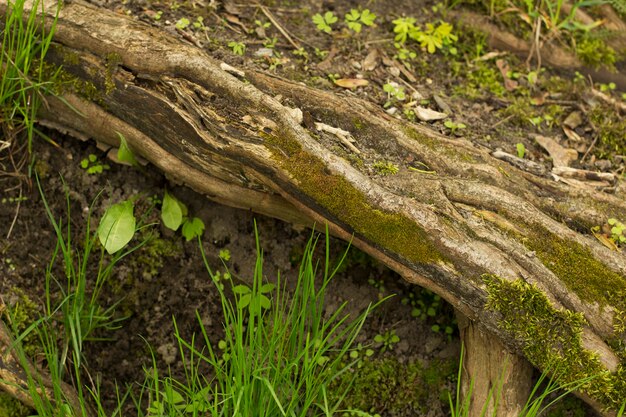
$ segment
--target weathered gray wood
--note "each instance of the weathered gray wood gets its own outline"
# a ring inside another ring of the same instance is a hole
[[[50,61],[64,67],[64,97],[80,114],[52,97],[41,114],[41,122],[115,146],[120,131],[133,149],[164,172],[219,202],[303,224],[328,224],[332,233],[353,243],[401,274],[407,280],[433,290],[514,353],[525,355],[533,365],[545,370],[553,359],[571,367],[572,378],[602,372],[589,388],[587,400],[598,409],[626,400],[624,349],[626,334],[623,327],[626,305],[626,256],[603,246],[587,233],[590,226],[604,223],[608,217],[626,218],[625,185],[618,183],[611,194],[585,188],[575,188],[519,170],[490,156],[488,151],[463,140],[446,138],[424,127],[396,120],[371,103],[319,90],[259,72],[245,71],[244,80],[222,70],[217,62],[197,48],[129,18],[76,1],[62,7]],[[315,121],[346,130],[353,136],[359,155],[344,147],[332,135],[315,130]],[[381,160],[394,162],[401,168],[397,175],[382,177],[371,166]],[[0,16],[7,2],[0,0]]]

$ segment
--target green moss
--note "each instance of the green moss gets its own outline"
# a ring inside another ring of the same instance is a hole
[[[504,86],[504,81],[499,71],[484,61],[476,61],[474,67],[467,71],[467,64],[459,62],[454,63],[452,69],[453,73],[457,74],[465,79],[455,85],[453,91],[460,96],[472,99],[480,98],[485,96],[485,92],[489,92],[498,97],[503,97],[507,92]]]
[[[175,256],[181,253],[181,249],[178,242],[168,239],[163,238],[156,232],[152,232],[151,236],[142,236],[141,239],[147,239],[146,243],[139,249],[135,252],[129,265],[134,276],[139,277],[146,281],[151,281],[159,272],[166,262],[167,258]]]
[[[597,68],[603,66],[610,69],[614,69],[616,60],[616,55],[615,50],[606,44],[602,39],[596,38],[591,38],[587,36],[577,42],[576,47],[576,54],[584,64]]]
[[[118,65],[122,63],[121,55],[112,52],[105,55],[105,76],[104,80],[105,86],[105,94],[110,94],[115,88],[114,75]]]
[[[588,114],[588,118],[594,125],[598,132],[599,140],[594,153],[600,158],[611,158],[616,155],[626,155],[626,141],[624,137],[624,132],[626,132],[626,118],[621,118],[612,110],[602,105],[598,105],[591,110]]]
[[[420,415],[428,411],[425,407],[429,404],[429,397],[434,395],[438,397],[440,392],[444,390],[445,383],[454,376],[456,363],[452,361],[441,362],[435,361],[427,367],[422,366],[419,362],[400,363],[396,357],[365,359],[361,362],[361,366],[341,375],[336,383],[340,386],[354,378],[351,388],[342,404],[342,408],[361,410],[373,413],[384,413],[388,415]]]
[[[494,275],[483,275],[487,287],[488,299],[485,309],[499,312],[502,315],[498,325],[521,343],[524,354],[532,364],[544,370],[550,370],[559,376],[561,384],[594,377],[582,385],[581,389],[607,407],[615,409],[626,399],[626,365],[623,361],[613,374],[601,364],[597,354],[583,348],[581,338],[583,326],[587,323],[582,314],[565,309],[555,309],[540,289],[520,279],[513,281],[506,280]]]
[[[68,65],[79,65],[80,63],[80,58],[78,54],[78,53],[71,51],[67,48],[63,48],[62,51],[62,56],[63,64]]]
[[[373,164],[373,167],[378,174],[384,176],[397,174],[400,168],[395,164],[389,161],[378,161]]]
[[[25,331],[29,326],[40,318],[40,311],[38,305],[21,289],[13,286],[10,291],[10,296],[9,298],[11,302],[8,306],[8,310],[3,313],[1,317],[9,326],[9,328],[19,334]],[[33,357],[42,351],[39,342],[36,332],[30,332],[27,336],[22,339],[22,343],[24,351],[29,357]]]
[[[601,305],[612,304],[612,294],[619,292],[626,292],[626,278],[614,272],[594,257],[590,250],[576,242],[557,237],[547,230],[541,227],[535,227],[528,238],[523,241],[526,247],[535,252],[537,256],[568,288],[579,296],[583,301],[596,302]]]
[[[30,416],[34,413],[27,407],[7,393],[3,392],[0,392],[0,416],[5,417],[25,417]]]
[[[321,160],[302,150],[300,144],[294,139],[261,133],[273,154],[274,159],[298,181],[298,188],[340,221],[353,228],[354,232],[385,248],[402,256],[412,262],[428,264],[442,261],[442,256],[432,243],[426,232],[405,216],[373,205],[364,194],[344,178],[329,171]]]

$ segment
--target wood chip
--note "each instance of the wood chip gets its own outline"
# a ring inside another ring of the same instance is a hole
[[[610,183],[614,183],[616,178],[614,174],[610,173],[597,172],[579,169],[568,167],[554,167],[552,171],[555,174],[567,178],[571,178],[583,181],[595,181],[602,182],[606,181]]]
[[[546,150],[552,159],[553,166],[558,167],[568,167],[570,164],[578,159],[578,153],[575,149],[566,148],[557,143],[554,139],[539,135],[534,135],[534,138],[537,143]]]

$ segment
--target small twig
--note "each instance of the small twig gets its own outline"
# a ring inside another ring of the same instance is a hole
[[[595,134],[592,142],[587,150],[583,156],[580,160],[580,164],[581,162],[582,164],[587,157],[596,144],[598,140],[598,134]]]
[[[386,38],[384,39],[378,39],[364,42],[363,45],[367,45],[385,43],[391,43],[395,40],[392,38]]]
[[[361,153],[359,149],[353,144],[354,140],[349,132],[342,129],[338,128],[322,123],[316,122],[315,126],[318,131],[323,131],[332,134],[338,138],[345,146],[353,152],[357,154]]]
[[[271,22],[281,33],[287,40],[295,49],[299,49],[302,47],[297,43],[295,42],[286,30],[280,24],[266,6],[260,5],[259,6],[260,9]]]
[[[19,212],[22,198],[22,186],[20,182],[19,193],[19,194],[16,207],[15,214],[12,221],[7,234],[6,239],[8,240],[10,237],[15,224],[18,217]]]
[[[494,129],[500,125],[506,122],[512,118],[514,117],[514,115],[510,115],[502,119],[494,124],[491,128]]]

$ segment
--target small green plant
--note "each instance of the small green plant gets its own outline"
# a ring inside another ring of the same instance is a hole
[[[428,52],[432,54],[438,49],[442,49],[445,47],[452,55],[456,54],[456,49],[451,45],[459,39],[455,34],[452,33],[453,26],[446,22],[442,22],[436,27],[430,23],[426,23],[426,29],[417,39],[421,46],[426,48]]]
[[[265,22],[257,19],[257,20],[254,21],[256,27],[264,30],[269,28],[271,27],[271,23],[269,22]]]
[[[188,18],[182,17],[184,18],[181,18],[176,22],[175,27],[180,30],[184,30],[185,29],[189,26],[190,22]]]
[[[516,146],[516,150],[518,158],[523,159],[526,153],[526,149],[523,143],[517,143]]]
[[[396,175],[399,171],[399,166],[389,161],[378,161],[373,164],[373,167],[379,175],[385,176],[390,175]]]
[[[232,41],[228,43],[228,47],[232,50],[235,55],[243,56],[245,52],[246,48],[246,45],[242,42],[240,42]]]
[[[376,18],[376,14],[372,13],[369,9],[365,9],[361,11],[356,9],[352,9],[347,15],[346,13],[344,20],[348,27],[350,29],[357,33],[360,33],[363,25],[368,26],[373,26],[374,22]]]
[[[269,48],[271,49],[275,48],[278,39],[277,37],[273,37],[271,38],[267,38],[263,41],[263,45],[265,48]]]
[[[119,161],[127,163],[133,166],[138,166],[137,160],[134,154],[129,147],[125,137],[122,133],[116,132],[120,140],[120,143],[117,154]]]
[[[301,57],[304,62],[305,66],[308,63],[309,59],[309,55],[307,51],[302,47],[301,47],[291,52],[295,55]]]
[[[312,18],[313,23],[316,25],[317,29],[325,33],[330,34],[332,31],[332,25],[338,21],[338,19],[332,11],[327,11],[323,15],[319,14],[315,14]]]
[[[192,218],[188,217],[188,210],[185,204],[170,194],[166,190],[165,192],[161,209],[161,219],[166,227],[174,231],[178,230],[182,224],[182,235],[188,241],[200,236],[203,234],[205,226],[202,220],[196,217]]]
[[[626,243],[626,226],[618,220],[614,218],[609,218],[607,222],[610,227],[611,225],[611,238],[616,244],[620,245]]]
[[[451,134],[453,135],[457,134],[458,131],[466,128],[466,124],[459,122],[455,122],[451,120],[448,120],[444,122],[444,126],[449,129]]]
[[[197,16],[196,20],[193,23],[193,25],[194,29],[201,30],[207,30],[206,26],[204,24],[204,17],[202,16]]]
[[[606,84],[601,83],[598,85],[601,92],[607,92],[614,91],[616,88],[616,84],[612,82]]]
[[[453,27],[448,23],[444,21],[440,22],[437,26],[431,23],[426,23],[426,29],[422,30],[420,27],[415,25],[416,19],[410,17],[406,17],[393,20],[395,37],[396,48],[400,49],[408,40],[412,40],[420,44],[421,47],[426,48],[428,52],[432,54],[439,49],[445,49],[450,53],[454,55],[458,52],[453,45],[458,39],[457,35],[452,33]]]
[[[373,278],[373,277],[368,279],[368,284],[372,285],[374,288],[378,290],[378,298],[381,299],[383,298],[386,291],[385,283],[383,279],[381,278]]]
[[[239,309],[249,308],[251,314],[253,315],[264,310],[269,310],[271,306],[271,301],[268,296],[274,289],[276,285],[269,283],[264,283],[258,290],[258,292],[253,292],[249,286],[242,284],[233,287],[233,292],[238,295],[237,305]]]
[[[397,101],[403,101],[407,98],[403,87],[394,82],[389,82],[383,85],[383,90],[387,95],[387,100],[383,107],[387,108],[393,105]]]
[[[418,26],[415,26],[416,20],[415,18],[407,17],[399,18],[393,21],[394,27],[395,38],[394,39],[398,44],[402,44],[406,43],[408,39],[412,39],[418,42],[420,30]]]
[[[100,161],[97,155],[93,154],[89,154],[88,157],[81,160],[80,165],[82,169],[86,170],[87,174],[101,174],[105,170],[109,170],[110,166],[107,164]]]
[[[375,342],[381,344],[380,353],[383,353],[388,350],[393,350],[395,344],[399,342],[400,340],[399,336],[396,335],[395,330],[391,329],[382,334],[377,334],[374,339]]]
[[[365,346],[361,343],[358,343],[356,347],[350,350],[349,357],[350,361],[356,361],[357,370],[362,367],[366,359],[371,357],[375,354],[374,350]]]
[[[231,255],[229,250],[227,249],[221,249],[219,252],[219,258],[223,260],[224,262],[228,262],[231,258]]]

